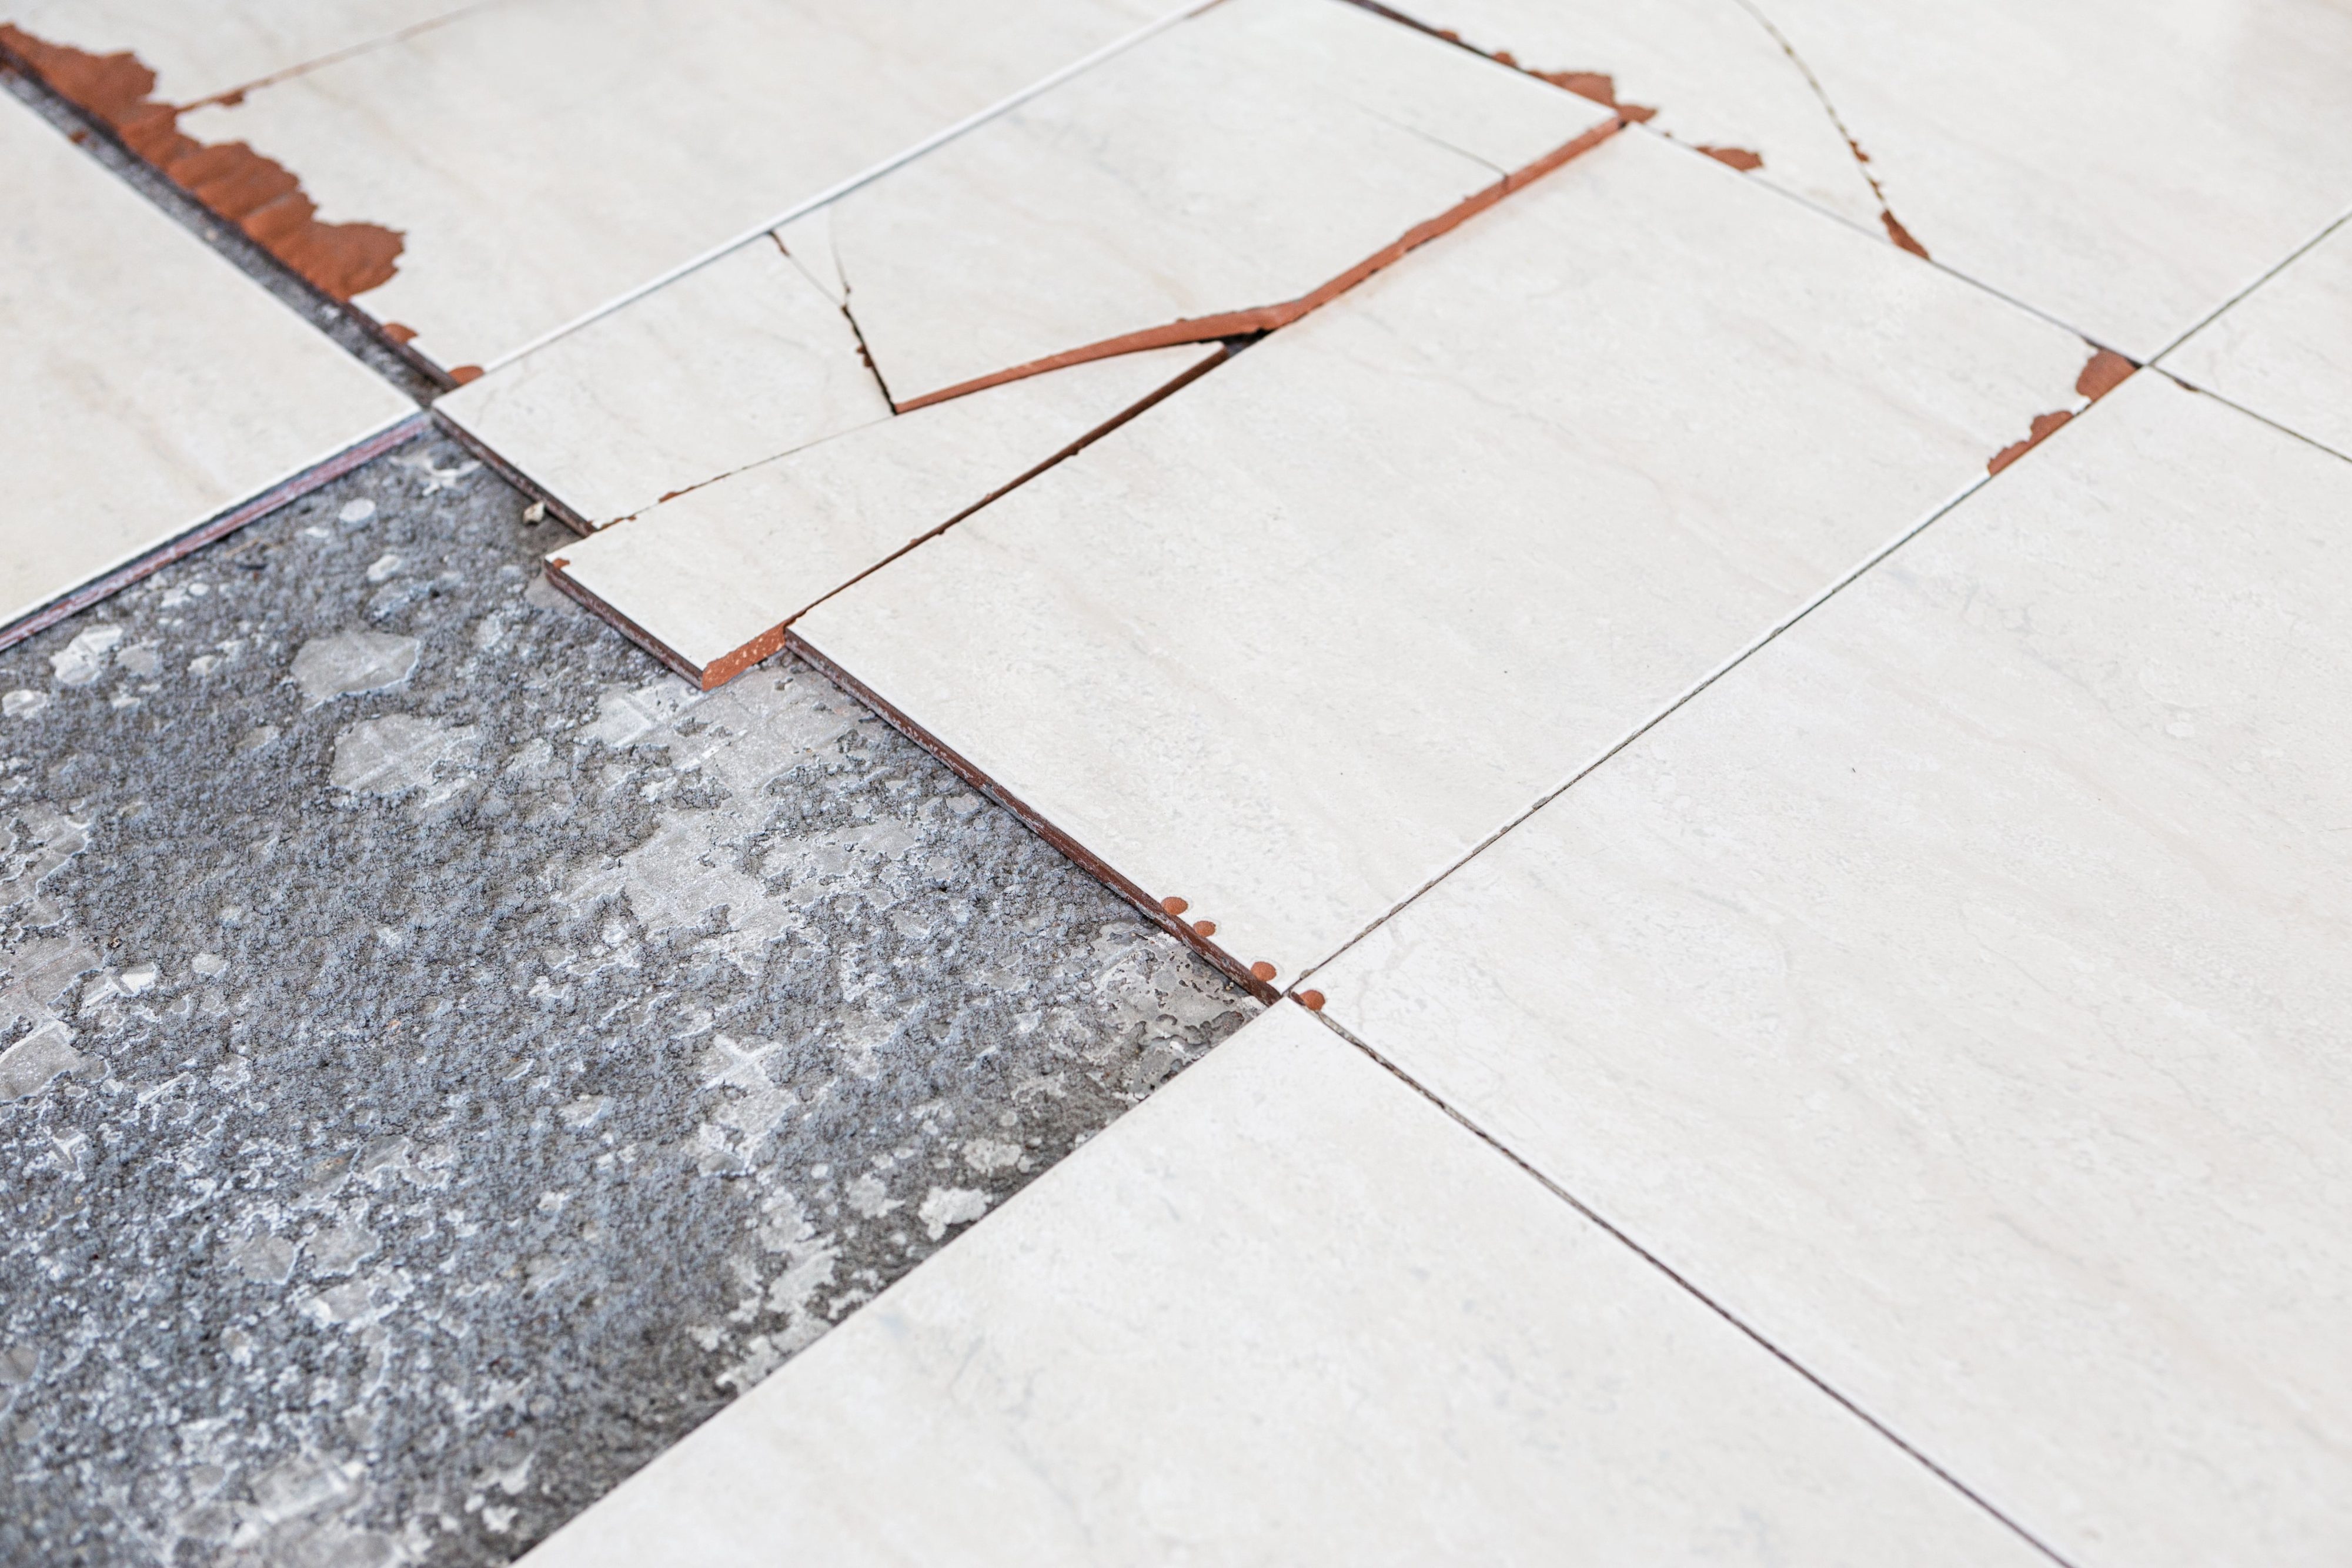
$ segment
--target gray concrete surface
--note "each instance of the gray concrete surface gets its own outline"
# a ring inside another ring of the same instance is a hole
[[[0,1563],[472,1565],[514,1557],[1238,1026],[1255,1003],[805,668],[771,665],[704,699],[535,580],[554,526],[525,527],[522,498],[446,441],[423,441],[0,656]]]

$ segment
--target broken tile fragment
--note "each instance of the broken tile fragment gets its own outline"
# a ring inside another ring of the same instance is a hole
[[[551,571],[702,685],[718,685],[781,648],[783,625],[811,604],[1223,356],[1222,348],[1194,345],[1148,351],[1068,367],[856,429],[734,473],[551,553]]]
[[[814,1561],[1055,1565],[1166,1560],[1320,1563],[1904,1563],[2021,1568],[2042,1558],[1991,1516],[1301,1009],[1278,1006],[541,1546],[534,1568],[605,1568],[669,1559],[734,1568],[771,1562],[778,1540]],[[977,1196],[933,1186],[917,1219],[969,1218]],[[884,1213],[880,1182],[858,1212]]]
[[[1321,0],[1226,0],[850,193],[823,209],[823,239],[782,230],[786,249],[825,250],[865,345],[895,405],[904,411],[1082,357],[1276,328],[1461,218],[1466,210],[1612,129],[1612,113],[1359,8]]]
[[[760,462],[889,416],[892,412],[841,308],[771,243],[749,245],[438,401],[437,409],[591,528],[599,528]]]

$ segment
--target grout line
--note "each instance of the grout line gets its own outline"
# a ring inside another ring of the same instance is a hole
[[[1343,1040],[1647,1263],[1759,1347],[1979,1507],[2053,1563],[2067,1566],[2067,1559],[1856,1402],[1820,1376],[1686,1277],[1495,1136],[1324,1012],[1312,1015]]]
[[[110,571],[0,627],[0,649],[6,648],[99,603],[164,567],[181,559],[426,433],[430,417],[422,411],[398,417],[344,449],[271,486]]]
[[[657,275],[486,363],[484,370],[491,372],[591,323],[883,175],[929,152],[1219,3],[1215,0],[1195,0],[1073,62],[850,177],[794,204],[777,215]]]
[[[1993,479],[1991,475],[1978,476],[1790,612],[1621,736],[1558,784],[1352,936],[1325,957],[1304,969],[1290,983],[1295,987],[1318,973],[1555,800],[1572,787],[1920,534]]]
[[[2160,366],[2150,366],[2154,370],[2184,392],[2210,400],[2256,421],[2296,441],[2342,461],[2352,462],[2352,453],[2343,452],[2228,397],[2181,379]]]
[[[182,114],[205,107],[235,107],[249,93],[331,65],[364,55],[450,24],[473,14],[513,0],[475,0],[450,11],[396,30],[275,71],[173,108]]]
[[[2352,222],[2352,208],[2323,225],[2317,233],[2296,247],[2284,257],[2159,350],[2147,361],[2153,365],[2182,347],[2187,341],[2279,275],[2290,266],[2327,239],[2338,229]]]

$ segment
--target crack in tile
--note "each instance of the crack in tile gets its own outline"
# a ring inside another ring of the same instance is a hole
[[[1614,135],[1629,121],[1622,117],[1595,126],[1429,219],[1406,230],[1399,238],[1306,295],[1291,300],[1178,320],[1087,344],[1000,371],[908,400],[899,411],[909,412],[1046,371],[1125,353],[1263,334],[1290,324],[1341,296],[1419,247],[1441,236]]]
[[[1869,186],[1880,208],[1880,221],[1892,243],[1925,260],[1932,259],[1928,251],[1894,214],[1882,184],[1871,166],[1871,159],[1853,134],[1813,70],[1779,27],[1750,0],[1732,0],[1765,31],[1796,68],[1853,158],[1856,168]]]

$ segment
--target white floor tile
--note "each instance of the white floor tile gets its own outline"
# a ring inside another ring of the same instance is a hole
[[[6,524],[0,528],[0,627],[150,554],[205,522],[415,413],[414,406],[14,99],[0,93],[0,167],[8,171],[8,220],[0,228],[0,361],[7,369],[0,402],[0,465],[8,485]]]
[[[854,6],[742,4],[727,0],[513,0],[247,94],[241,102],[182,115],[180,130],[205,142],[242,140],[297,172],[328,220],[366,220],[401,233],[396,273],[357,300],[373,317],[415,330],[414,348],[445,366],[485,365],[1129,33],[1170,7],[1154,0],[886,0]]]
[[[1933,257],[2139,360],[2157,354],[2352,203],[2352,165],[2339,152],[2352,139],[2352,15],[2333,0],[2215,0],[2155,8],[2129,0],[1657,0],[1634,7],[1605,0],[1412,0],[1399,9],[1540,71],[1611,74],[1620,99],[1657,109],[1655,125],[1690,141],[1739,148],[1762,157],[1758,175],[1877,228],[1881,200]]]
[[[2043,1561],[2000,1524],[1332,1033],[1286,1004],[1249,1028],[538,1549],[531,1568],[874,1563],[1995,1563]]]
[[[1313,977],[1335,1019],[2077,1565],[2332,1563],[2352,1555],[2352,465],[2146,371]]]
[[[2082,341],[1687,151],[1624,132],[1226,364],[1097,444],[826,603],[799,623],[797,634],[1154,898],[1181,898],[1233,959],[1286,977],[1324,957],[1686,687],[1974,481],[2039,412],[2073,407]]]
[[[2163,365],[2189,383],[2213,392],[2346,455],[2352,456],[2352,218],[2338,222],[2327,235],[2165,357]]]
[[[784,623],[825,595],[995,494],[1224,352],[1217,344],[1171,347],[1070,366],[874,423],[740,470],[551,553],[551,570],[692,678],[714,687],[782,647]]]
[[[1227,0],[840,199],[824,213],[829,234],[803,248],[828,248],[877,371],[902,410],[1078,357],[1276,327],[1504,181],[1615,124],[1608,110],[1336,0]]]
[[[890,416],[891,406],[860,354],[856,334],[835,300],[772,242],[746,246],[438,400],[436,410],[473,434],[592,527],[601,527],[746,466]]]

